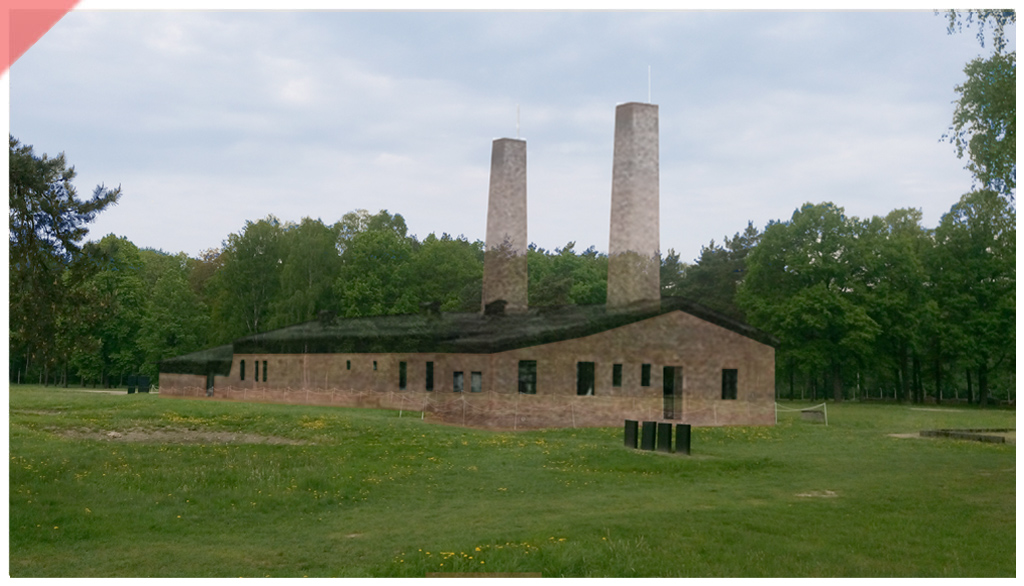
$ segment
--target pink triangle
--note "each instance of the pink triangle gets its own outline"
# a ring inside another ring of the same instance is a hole
[[[4,72],[63,17],[69,11],[77,4],[79,0],[1,0],[0,5],[0,29],[8,35],[7,42],[0,43],[0,51],[6,51],[3,61],[3,69],[0,74]]]

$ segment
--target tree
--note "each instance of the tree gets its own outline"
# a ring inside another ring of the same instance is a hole
[[[88,200],[79,200],[72,181],[76,175],[74,167],[68,167],[63,153],[54,158],[34,155],[32,146],[20,144],[13,136],[9,136],[9,203],[10,353],[12,374],[39,365],[46,371],[53,361],[58,324],[66,295],[66,283],[62,273],[73,263],[82,261],[80,243],[87,234],[87,226],[99,212],[116,203],[121,195],[120,188],[111,190],[99,185]]]
[[[575,251],[575,242],[568,242],[565,247],[556,250],[552,253],[532,244],[528,248],[528,272],[529,304],[536,307],[568,305],[581,305],[600,304],[605,302],[607,294],[608,257],[598,253],[593,246],[578,255]]]
[[[240,234],[230,234],[224,247],[222,267],[211,280],[217,289],[214,316],[220,327],[213,335],[215,343],[226,343],[238,337],[267,331],[272,320],[272,303],[280,286],[281,257],[280,244],[282,232],[280,221],[272,215],[257,222],[248,221]]]
[[[139,249],[125,238],[109,234],[96,243],[89,243],[85,251],[100,267],[77,284],[76,292],[84,301],[77,309],[82,312],[73,334],[83,340],[79,354],[72,356],[72,362],[81,375],[108,386],[120,382],[123,376],[137,373],[145,360],[144,352],[139,345],[139,333],[146,307],[146,288],[144,282],[144,272]]]
[[[142,254],[147,273],[155,276],[155,280],[148,289],[148,297],[138,336],[138,345],[145,362],[139,372],[155,378],[158,374],[157,363],[161,360],[202,349],[206,342],[209,323],[209,310],[189,284],[189,259],[182,253],[175,255]]]
[[[964,11],[950,9],[946,11],[945,16],[947,20],[947,34],[960,33],[964,26],[970,27],[973,22],[978,24],[977,38],[981,46],[985,47],[985,30],[987,26],[992,26],[992,38],[995,51],[1000,54],[1006,47],[1005,26],[1015,23],[1015,11],[1004,9],[975,9]]]
[[[717,245],[713,239],[708,246],[702,247],[700,256],[693,265],[687,267],[684,277],[675,288],[675,294],[699,303],[741,321],[745,321],[744,311],[736,304],[736,290],[746,273],[746,257],[757,244],[761,236],[751,221],[742,233],[737,233],[731,238],[724,238],[724,246]]]
[[[946,337],[956,344],[955,352],[964,366],[977,375],[980,403],[985,403],[989,389],[990,372],[1014,362],[1015,358],[1015,247],[1016,241],[1015,214],[1004,198],[991,190],[967,193],[943,217],[935,232],[936,247],[929,259],[931,294],[942,322],[946,324]]]
[[[753,324],[779,337],[783,344],[782,357],[784,362],[791,361],[813,376],[822,373],[832,381],[833,398],[838,401],[843,399],[844,368],[862,362],[869,354],[879,327],[858,302],[860,283],[860,259],[856,256],[857,219],[846,217],[841,208],[830,203],[816,205],[806,204],[795,212],[789,222],[773,222],[766,227],[757,246],[747,256],[747,273],[737,291],[737,300]]]
[[[928,279],[925,261],[932,247],[931,235],[921,225],[922,211],[914,209],[896,209],[884,217],[875,216],[861,223],[857,238],[858,262],[864,271],[860,277],[863,285],[860,303],[880,328],[871,358],[876,382],[891,382],[899,391],[898,397],[902,402],[910,394],[913,377],[912,364],[928,348],[927,333],[936,331],[935,311],[927,302],[925,284]],[[924,398],[914,395],[914,399],[917,403]]]
[[[340,314],[346,317],[412,313],[417,311],[419,302],[411,288],[408,265],[412,256],[413,240],[406,235],[407,228],[404,220],[400,214],[391,215],[385,209],[371,217],[364,209],[346,214],[341,221],[342,226],[339,237],[339,245],[342,249],[340,270],[333,286],[340,303]]]
[[[984,48],[984,32],[987,24],[993,27],[994,54],[989,57],[972,60],[964,70],[968,80],[955,88],[958,95],[952,123],[945,137],[955,146],[958,158],[968,157],[967,168],[984,189],[997,191],[1012,200],[1014,196],[1016,159],[1015,154],[1015,52],[1003,53],[1006,45],[1004,26],[1015,23],[1015,12],[1011,10],[974,10],[963,13],[952,10],[947,13],[949,33],[960,31],[965,23],[968,27],[975,18],[979,24],[978,40]]]
[[[320,311],[338,311],[331,287],[339,274],[341,260],[337,248],[340,225],[326,226],[318,219],[303,218],[299,224],[287,223],[281,235],[280,246],[281,254],[280,285],[273,304],[273,316],[271,327],[282,327],[313,320]]]
[[[483,242],[477,241],[471,243],[463,235],[455,238],[444,232],[440,238],[431,233],[422,242],[414,246],[408,269],[409,286],[413,288],[415,298],[420,302],[440,302],[441,311],[452,311],[469,312],[480,311],[481,305],[483,266]]]
[[[661,296],[665,297],[682,296],[682,287],[686,279],[686,275],[691,266],[680,260],[680,254],[670,248],[668,252],[662,260],[660,270],[660,276]]]

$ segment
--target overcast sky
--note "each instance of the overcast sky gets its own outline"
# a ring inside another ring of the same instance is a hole
[[[308,216],[331,223],[355,209],[401,213],[419,239],[433,232],[484,239],[491,141],[517,133],[528,142],[529,240],[551,250],[571,241],[607,252],[615,104],[651,100],[660,110],[661,246],[692,262],[704,244],[775,219],[788,219],[803,202],[833,201],[855,216],[883,215],[896,208],[920,208],[929,228],[971,187],[971,177],[941,136],[950,124],[955,87],[968,60],[990,52],[977,44],[975,29],[947,36],[944,19],[929,10],[890,12],[568,12],[110,11],[74,10],[21,58],[10,70],[10,133],[42,154],[64,153],[78,171],[78,194],[88,196],[99,183],[123,188],[121,203],[97,217],[89,239],[112,233],[125,236],[137,245],[194,255],[269,214],[294,223]]]

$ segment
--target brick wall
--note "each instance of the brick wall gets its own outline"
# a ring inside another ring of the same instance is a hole
[[[512,428],[621,425],[623,419],[660,420],[663,414],[663,367],[682,367],[682,390],[674,405],[674,420],[695,425],[762,425],[774,423],[774,348],[677,310],[660,316],[590,336],[494,354],[263,354],[235,355],[229,377],[216,377],[214,399],[428,410],[436,420],[467,425]],[[161,374],[161,395],[205,397],[205,376]],[[519,360],[537,360],[537,395],[518,394]],[[577,396],[577,362],[595,363],[594,396]],[[737,369],[738,379],[736,400],[722,400],[722,369]],[[482,373],[482,393],[470,393],[471,372]],[[426,392],[426,364],[434,363],[434,391]],[[463,372],[464,393],[453,393],[454,372]],[[651,364],[650,386],[641,386],[641,364]],[[622,364],[622,385],[612,386],[613,364]],[[406,362],[406,389],[399,390],[399,362]],[[240,379],[240,362],[246,361],[246,380]],[[260,379],[255,381],[255,361],[259,361]]]

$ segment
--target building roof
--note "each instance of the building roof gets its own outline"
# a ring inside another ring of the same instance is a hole
[[[229,374],[232,354],[373,353],[454,353],[489,354],[587,336],[674,311],[680,310],[767,345],[778,347],[778,340],[769,334],[685,299],[670,297],[653,304],[640,304],[627,309],[611,310],[602,305],[532,308],[525,314],[483,315],[476,313],[429,313],[336,319],[329,322],[313,321],[240,338],[232,344],[161,361],[160,372],[190,374]]]

